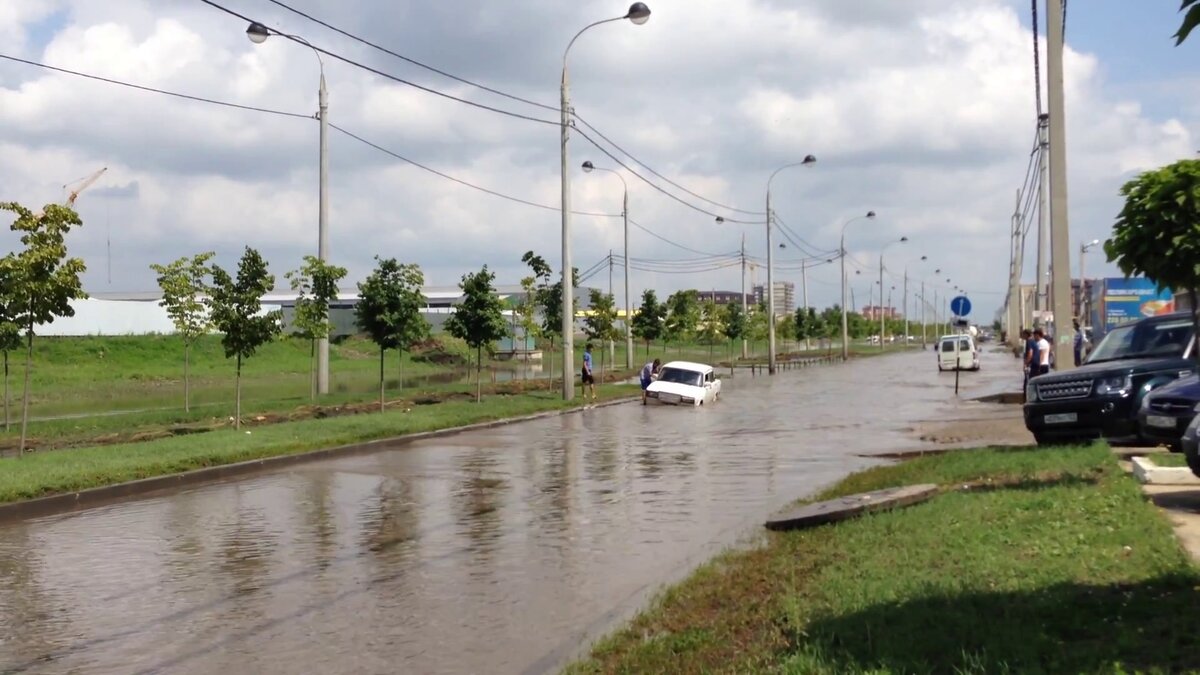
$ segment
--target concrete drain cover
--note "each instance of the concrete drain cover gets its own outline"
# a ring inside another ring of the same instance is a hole
[[[778,531],[798,529],[836,522],[879,511],[916,504],[929,500],[937,493],[938,486],[934,484],[921,484],[862,493],[801,506],[781,513],[767,520],[764,526],[768,529]]]

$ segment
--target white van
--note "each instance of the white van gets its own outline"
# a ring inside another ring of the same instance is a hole
[[[952,370],[968,370],[977,371],[981,369],[979,351],[973,337],[967,334],[959,335],[945,335],[938,340],[936,357],[939,371]]]

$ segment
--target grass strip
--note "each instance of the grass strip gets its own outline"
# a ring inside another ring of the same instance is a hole
[[[543,412],[583,407],[583,400],[563,401],[557,393],[537,392],[510,396],[499,395],[486,398],[480,403],[458,400],[379,413],[251,426],[238,433],[230,430],[140,442],[55,451],[0,459],[0,503],[4,503],[249,460],[293,454],[324,448],[503,419]],[[639,388],[631,385],[608,385],[596,392],[600,401],[615,400],[635,394]]]
[[[1104,446],[1065,449],[962,451],[869,470],[850,477],[817,498],[924,482],[939,483],[943,492],[928,503],[830,526],[771,536],[763,547],[722,555],[670,590],[625,628],[595,645],[590,658],[568,667],[568,673],[1068,673],[1195,672],[1200,665],[1200,633],[1193,623],[1200,579],[1169,527]]]

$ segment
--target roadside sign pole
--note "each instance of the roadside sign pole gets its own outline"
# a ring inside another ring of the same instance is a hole
[[[954,316],[953,323],[960,328],[955,339],[955,391],[956,397],[959,393],[961,364],[960,362],[961,338],[965,333],[959,321],[963,319],[971,312],[971,301],[965,296],[957,296],[950,301],[950,308]]]

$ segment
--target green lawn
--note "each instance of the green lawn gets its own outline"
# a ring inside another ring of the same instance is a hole
[[[390,409],[387,413],[364,414],[272,424],[244,426],[240,433],[228,428],[196,434],[129,443],[29,454],[21,458],[0,458],[0,502],[8,502],[242,461],[283,455],[365,441],[581,406],[581,398],[565,403],[557,392],[539,392],[516,395],[492,395],[477,404],[466,395],[441,403]],[[597,390],[600,400],[613,400],[637,394],[638,388],[630,385],[608,385]]]
[[[1186,457],[1181,453],[1155,453],[1147,456],[1149,460],[1159,467],[1187,467]]]
[[[1084,448],[963,451],[866,471],[851,477],[824,493],[822,498],[913,483],[938,482],[943,492],[930,502],[837,525],[771,536],[763,548],[725,554],[670,590],[626,628],[596,645],[590,658],[567,669],[571,673],[1132,673],[1196,672],[1200,665],[1200,633],[1193,624],[1200,574],[1185,555],[1167,523],[1120,468],[1106,446]]]

